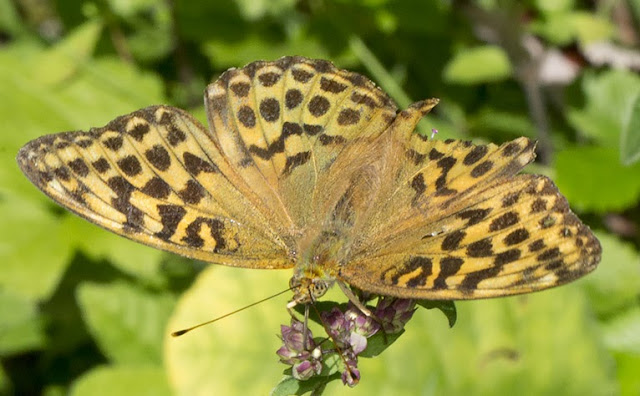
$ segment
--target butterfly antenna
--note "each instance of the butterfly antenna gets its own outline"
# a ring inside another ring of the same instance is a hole
[[[218,317],[213,319],[196,325],[188,328],[173,332],[170,334],[174,337],[178,337],[183,335],[195,329],[212,323],[242,311],[259,304],[276,297],[280,295],[290,291],[291,287],[263,299],[250,304],[241,308]]]

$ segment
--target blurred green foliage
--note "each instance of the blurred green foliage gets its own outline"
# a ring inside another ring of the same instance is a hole
[[[440,136],[499,142],[523,135],[538,139],[539,161],[528,169],[552,176],[577,212],[596,232],[603,245],[603,259],[597,271],[577,283],[544,293],[504,299],[458,303],[458,320],[453,330],[437,310],[420,309],[399,340],[380,357],[361,360],[362,383],[351,391],[334,381],[328,391],[353,394],[487,394],[640,395],[640,77],[640,1],[510,0],[290,0],[166,1],[138,0],[0,0],[0,275],[0,394],[91,395],[110,394],[265,394],[279,382],[283,368],[276,359],[278,325],[288,323],[284,296],[179,339],[171,339],[168,332],[223,314],[284,288],[289,273],[242,270],[205,265],[141,246],[107,232],[63,211],[37,191],[20,173],[13,157],[24,142],[45,134],[103,125],[117,116],[153,104],[167,103],[188,109],[204,121],[203,87],[228,67],[239,67],[254,60],[293,55],[323,58],[368,75],[402,106],[433,95],[443,101],[420,129],[438,128]],[[277,394],[293,390],[282,385]]]

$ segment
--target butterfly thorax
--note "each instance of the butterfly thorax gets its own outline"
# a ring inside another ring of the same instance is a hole
[[[341,232],[333,231],[323,231],[318,234],[301,239],[299,258],[294,269],[294,273],[290,281],[290,286],[294,292],[292,304],[305,304],[316,300],[324,295],[335,283],[341,263],[346,259],[346,239]]]

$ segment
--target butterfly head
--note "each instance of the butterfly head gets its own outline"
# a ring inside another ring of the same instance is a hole
[[[315,276],[311,274],[297,273],[290,279],[290,288],[293,290],[294,294],[293,298],[287,306],[291,308],[299,304],[305,304],[313,302],[322,297],[331,287],[336,280]]]
[[[294,294],[293,298],[287,306],[292,307],[298,304],[306,304],[315,301],[324,295],[334,285],[341,259],[344,255],[344,238],[336,231],[324,231],[317,234],[311,234],[301,240],[299,259],[289,285]]]

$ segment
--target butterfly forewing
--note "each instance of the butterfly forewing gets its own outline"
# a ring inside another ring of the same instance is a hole
[[[229,71],[207,89],[207,104],[212,129],[226,156],[235,160],[239,175],[261,195],[266,205],[281,217],[285,226],[294,226],[300,229],[308,226],[314,215],[314,202],[320,177],[326,173],[341,151],[355,140],[380,135],[394,118],[396,109],[391,100],[368,80],[357,74],[337,69],[328,62],[293,57],[274,62],[256,62],[242,69]]]
[[[232,265],[255,267],[292,267],[285,244],[278,235],[268,228],[260,213],[229,181],[218,165],[224,165],[201,124],[181,110],[165,106],[157,106],[144,109],[119,118],[104,127],[87,132],[72,132],[46,136],[35,140],[23,147],[18,155],[18,161],[22,170],[42,191],[67,208],[97,224],[122,235],[149,245],[195,258]]]

